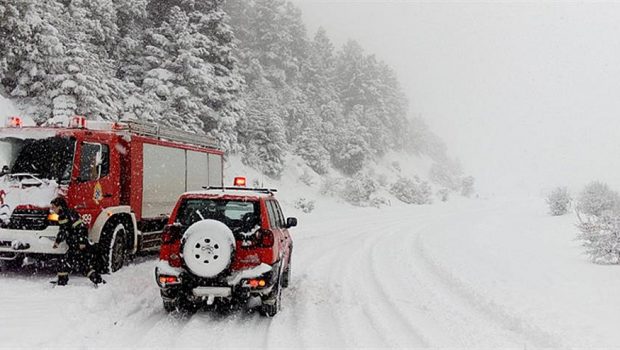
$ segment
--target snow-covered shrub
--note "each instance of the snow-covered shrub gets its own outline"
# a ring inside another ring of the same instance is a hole
[[[376,178],[379,186],[381,187],[385,187],[387,186],[389,182],[388,178],[386,174],[379,174]]]
[[[372,199],[371,197],[369,204],[373,207],[379,208],[383,206],[390,206],[391,204],[389,200],[383,197],[373,197]]]
[[[462,172],[460,164],[457,160],[453,160],[446,158],[444,158],[432,164],[428,176],[429,180],[436,184],[454,191],[458,191],[462,186],[462,181],[461,176]]]
[[[390,193],[403,202],[410,204],[432,204],[432,193],[430,185],[426,182],[420,180],[417,176],[413,179],[401,178],[390,187]]]
[[[557,187],[547,195],[546,202],[549,207],[549,213],[554,216],[558,216],[565,215],[568,211],[570,207],[571,202],[571,198],[566,187]]]
[[[598,181],[594,181],[585,186],[581,193],[579,195],[577,201],[577,209],[579,213],[591,216],[599,217],[606,214],[618,213],[618,209],[620,205],[620,197],[617,192],[610,189],[607,184]]]
[[[474,186],[475,178],[471,176],[466,176],[468,177],[464,177],[461,181],[461,195],[468,198],[474,193]]]
[[[616,264],[620,263],[620,217],[607,215],[600,216],[592,216],[585,220],[580,217],[578,227],[580,231],[577,238],[582,241],[582,245],[585,249],[586,253],[594,263],[603,264]]]
[[[301,198],[297,199],[294,206],[298,209],[302,210],[302,212],[307,213],[309,213],[313,211],[315,207],[315,202],[312,200],[308,200],[304,198]]]
[[[397,161],[393,161],[391,164],[392,168],[396,170],[396,171],[400,173],[402,170],[402,169],[399,162]]]
[[[311,175],[307,169],[305,169],[301,176],[299,178],[300,181],[308,186],[312,186],[314,183],[313,179]]]
[[[319,191],[322,195],[333,196],[339,196],[344,190],[345,185],[343,180],[345,179],[328,177],[323,180]]]
[[[361,174],[354,178],[348,179],[345,185],[344,192],[342,192],[342,195],[345,200],[352,204],[362,206],[368,205],[372,194],[376,192],[378,188],[377,182],[370,176],[366,174]]]
[[[448,201],[449,197],[449,191],[447,188],[443,188],[443,189],[438,190],[436,194],[439,199],[443,202],[444,202]]]
[[[310,127],[302,131],[296,140],[296,153],[300,155],[306,162],[310,168],[312,168],[317,174],[326,174],[330,166],[330,154],[321,143],[319,132],[316,128]]]

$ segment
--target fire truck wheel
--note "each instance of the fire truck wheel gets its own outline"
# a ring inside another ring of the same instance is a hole
[[[182,245],[183,259],[185,264],[191,272],[198,276],[208,278],[214,277],[226,270],[229,266],[233,258],[235,247],[235,239],[230,228],[220,221],[207,219],[192,224],[186,231],[182,239]]]
[[[105,225],[103,234],[102,245],[103,266],[102,270],[106,273],[109,272],[109,273],[117,271],[124,265],[126,254],[127,231],[123,223],[115,220]]]
[[[23,256],[18,256],[13,260],[0,260],[0,270],[4,269],[7,270],[16,270],[22,267],[23,266],[24,258]]]

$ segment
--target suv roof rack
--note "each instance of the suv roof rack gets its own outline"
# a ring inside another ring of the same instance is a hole
[[[267,194],[272,194],[277,191],[277,189],[259,188],[236,187],[229,187],[207,186],[203,186],[204,189],[209,190],[220,190],[224,191],[229,190],[233,190],[238,191],[236,190],[245,191],[250,191],[262,193]]]
[[[205,147],[218,149],[218,144],[216,139],[207,135],[200,135],[173,128],[165,127],[161,127],[157,124],[148,123],[136,120],[123,119],[118,123],[126,127],[125,130],[138,135],[155,137],[161,139],[167,139],[167,140],[193,144],[203,146]]]

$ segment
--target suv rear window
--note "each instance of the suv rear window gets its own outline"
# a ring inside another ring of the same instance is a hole
[[[182,202],[175,221],[186,227],[188,227],[198,221],[206,219],[211,219],[220,221],[227,225],[235,233],[242,232],[246,232],[260,224],[260,207],[258,202],[216,199],[187,199]]]

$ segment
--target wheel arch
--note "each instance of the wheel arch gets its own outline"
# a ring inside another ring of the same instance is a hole
[[[138,234],[137,224],[134,213],[132,213],[129,206],[119,206],[115,207],[110,207],[101,211],[91,229],[90,228],[89,236],[92,241],[96,243],[100,243],[108,224],[119,222],[124,223],[128,232],[126,239],[128,240],[126,243],[130,253],[135,253],[137,250],[138,242],[137,238]]]

